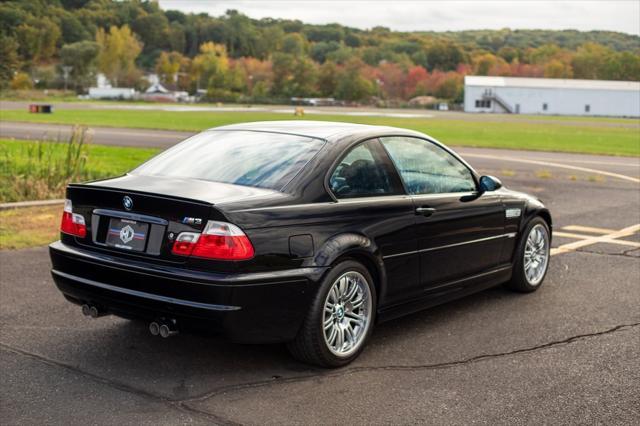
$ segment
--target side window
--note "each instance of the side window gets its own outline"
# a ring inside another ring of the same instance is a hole
[[[464,192],[476,191],[476,184],[471,171],[452,155],[438,146],[425,140],[408,137],[387,137],[380,140],[388,152],[403,180],[409,194],[430,194]]]
[[[331,190],[337,198],[351,198],[369,196],[397,194],[401,192],[397,178],[393,179],[386,154],[377,140],[373,139],[362,143],[351,149],[335,169],[332,174],[329,182]]]

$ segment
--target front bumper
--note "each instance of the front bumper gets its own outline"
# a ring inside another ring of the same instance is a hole
[[[52,276],[57,287],[69,301],[79,304],[88,303],[96,305],[111,313],[125,317],[152,320],[164,317],[177,319],[178,324],[193,325],[226,334],[232,340],[245,343],[263,343],[288,341],[294,338],[303,321],[322,276],[327,268],[304,268],[269,272],[225,274],[192,270],[147,262],[133,261],[70,246],[58,241],[49,246],[52,265]]]

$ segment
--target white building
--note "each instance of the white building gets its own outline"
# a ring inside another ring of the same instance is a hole
[[[475,112],[564,115],[640,117],[640,82],[589,80],[556,79],[484,76],[465,76],[464,108],[465,112]]]

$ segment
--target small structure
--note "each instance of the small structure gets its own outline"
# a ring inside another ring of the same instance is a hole
[[[147,101],[164,102],[175,102],[188,101],[189,97],[188,93],[183,91],[171,91],[165,88],[158,80],[150,85],[148,89],[139,98]]]
[[[640,117],[640,82],[592,80],[560,79],[504,77],[488,76],[465,76],[464,112],[564,115],[635,117]]]
[[[88,99],[132,99],[135,97],[136,93],[135,89],[131,88],[112,87],[109,81],[104,74],[100,73],[96,76],[96,87],[89,88]]]
[[[136,93],[135,89],[131,88],[105,87],[90,87],[89,90],[89,95],[88,95],[90,99],[132,99],[135,97]]]

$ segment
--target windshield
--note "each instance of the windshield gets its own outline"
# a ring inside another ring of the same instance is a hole
[[[194,136],[146,162],[133,171],[132,174],[192,178],[255,187],[281,190],[321,148],[324,144],[323,140],[296,135],[246,131],[209,131]]]

